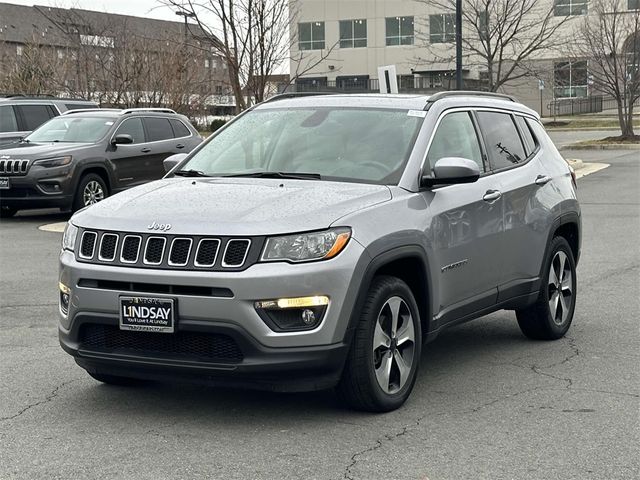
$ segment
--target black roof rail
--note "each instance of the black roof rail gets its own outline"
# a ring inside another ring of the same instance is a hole
[[[19,98],[28,99],[35,98],[33,99],[48,98],[58,98],[54,96],[49,94],[27,94],[5,93],[1,93],[0,97],[7,98]]]
[[[454,91],[446,91],[438,92],[430,96],[427,101],[427,106],[424,108],[427,109],[433,103],[439,100],[446,98],[460,96],[471,96],[493,98],[517,102],[516,98],[512,96],[504,94],[494,92],[478,91],[470,91],[456,90]]]
[[[333,95],[337,93],[328,91],[324,92],[319,91],[317,92],[287,92],[275,95],[262,102],[263,104],[290,98],[294,98],[311,96],[328,95]]]

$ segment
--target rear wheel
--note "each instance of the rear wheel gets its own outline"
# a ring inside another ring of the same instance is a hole
[[[399,408],[408,398],[413,388],[417,374],[421,350],[421,331],[419,313],[413,294],[407,284],[398,278],[387,276],[379,276],[374,279],[361,312],[343,374],[337,389],[339,395],[349,405],[355,409],[374,412],[384,412]]]
[[[75,211],[94,204],[106,198],[109,194],[105,181],[98,175],[94,173],[90,173],[81,178],[74,198],[73,209]]]
[[[143,381],[137,379],[112,375],[87,372],[91,377],[100,382],[111,385],[126,386],[131,386],[140,384]]]
[[[9,218],[13,217],[16,213],[17,209],[5,206],[0,206],[0,218]]]
[[[523,334],[529,338],[541,340],[555,340],[565,335],[571,324],[575,308],[577,283],[575,262],[572,251],[566,239],[562,237],[555,237],[550,245],[549,254],[545,262],[545,275],[543,276],[541,289],[536,303],[529,307],[516,311],[517,319]]]

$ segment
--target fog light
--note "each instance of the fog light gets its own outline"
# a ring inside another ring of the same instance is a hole
[[[60,295],[59,302],[61,311],[64,315],[68,315],[70,299],[71,289],[59,281],[59,287]]]
[[[257,312],[263,320],[273,331],[285,331],[308,330],[317,327],[321,322],[329,302],[328,296],[312,296],[310,297],[286,298],[282,299],[261,301],[255,302],[255,307]]]

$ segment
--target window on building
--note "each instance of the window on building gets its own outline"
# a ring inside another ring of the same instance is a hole
[[[17,45],[16,48],[16,52],[17,56],[22,56],[23,54],[23,46],[21,45]]]
[[[485,11],[480,13],[478,17],[478,31],[480,39],[484,40],[488,39],[489,35],[489,12],[485,10]]]
[[[414,16],[409,17],[386,17],[386,46],[401,45],[414,45]]]
[[[299,46],[299,50],[321,50],[325,48],[325,26],[324,22],[307,22],[307,23],[298,23]]]
[[[588,0],[554,0],[554,12],[555,16],[564,16],[583,15],[587,14],[588,10]]]
[[[115,46],[114,37],[105,36],[89,35],[80,35],[80,41],[82,45],[98,47],[109,48],[114,48]]]
[[[455,14],[438,14],[429,16],[430,34],[430,43],[447,43],[455,41],[456,30],[455,25]]]
[[[57,52],[57,58],[59,59],[63,59],[65,55],[64,56],[64,51],[62,49],[58,49]]]
[[[354,20],[350,20],[340,21],[340,48],[358,48],[367,46],[367,23],[366,19],[358,19]]]
[[[627,6],[629,10],[635,10],[640,9],[640,0],[628,0],[628,4]]]
[[[524,147],[511,115],[504,113],[481,111],[477,113],[481,129],[485,140],[485,144],[491,165],[492,170],[497,170],[509,167],[525,161],[526,157]]]
[[[210,67],[210,63],[209,59],[205,59],[204,62],[204,64],[205,68],[209,68]]]
[[[223,89],[222,85],[216,85],[215,88],[216,95],[222,95],[223,93]]]
[[[573,62],[567,61],[565,62],[558,62],[554,63],[554,96],[557,98],[580,97],[587,97],[588,73],[587,62],[583,61]]]

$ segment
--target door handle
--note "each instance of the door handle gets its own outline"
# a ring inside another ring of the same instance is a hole
[[[500,191],[496,190],[488,190],[483,197],[483,200],[490,203],[494,202],[499,199],[501,198],[502,194]]]
[[[540,186],[542,186],[546,184],[550,181],[551,181],[551,177],[544,175],[538,175],[535,181],[536,184]]]
[[[144,153],[148,153],[152,150],[150,148],[146,147],[140,150],[142,151],[140,152]]]
[[[178,149],[181,149],[185,147],[185,145],[183,144],[180,144],[176,145],[177,150]]]

